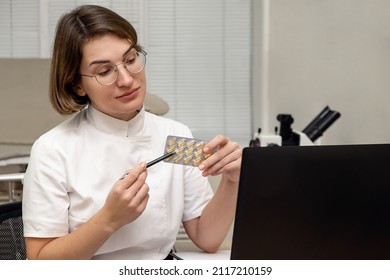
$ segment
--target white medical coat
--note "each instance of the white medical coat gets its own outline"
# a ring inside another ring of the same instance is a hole
[[[168,134],[191,138],[192,135],[188,127],[178,122],[151,114],[142,109],[137,116],[128,122],[116,119],[104,114],[90,106],[43,135],[34,143],[24,181],[23,198],[23,211],[24,233],[26,237],[59,237],[74,231],[97,212],[104,205],[107,195],[116,181],[129,169],[143,161],[148,162],[164,154],[165,141]],[[200,216],[203,209],[212,196],[212,190],[206,177],[202,177],[199,168],[163,162],[149,167],[146,181],[150,188],[150,196],[146,209],[139,218],[115,232],[96,253],[95,258],[104,259],[162,259],[166,257],[173,246],[181,223]]]

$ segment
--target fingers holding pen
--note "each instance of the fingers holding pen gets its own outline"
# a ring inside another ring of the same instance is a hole
[[[114,228],[118,228],[135,220],[142,214],[147,204],[149,197],[149,187],[146,183],[147,172],[145,163],[142,163],[127,171],[125,175],[116,182],[113,187],[106,200],[105,206],[104,208],[106,213],[108,213],[110,222]]]
[[[129,170],[124,173],[119,179],[119,181],[124,181],[122,185],[126,188],[126,184],[130,183],[131,185],[142,173],[142,172],[146,171],[147,165],[146,167],[146,163],[142,162],[144,163],[141,163],[132,169]]]
[[[118,191],[124,194],[129,199],[134,198],[139,192],[139,196],[148,192],[148,187],[146,183],[145,183],[147,175],[146,163],[141,163],[132,169],[127,171],[118,181],[116,184],[118,187]]]
[[[147,163],[142,163],[137,166],[133,169],[129,170],[119,179],[114,188],[117,196],[121,197],[123,199],[127,199],[131,204],[136,206],[140,205],[141,210],[146,205],[149,195],[148,196],[149,188],[145,182],[147,174],[147,168],[152,166],[157,163],[175,154],[177,152],[173,151],[173,152],[165,154]]]

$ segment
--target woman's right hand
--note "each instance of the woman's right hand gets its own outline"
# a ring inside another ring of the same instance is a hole
[[[139,217],[143,212],[147,204],[149,196],[149,188],[145,181],[147,176],[146,163],[142,163],[128,171],[126,176],[116,182],[108,195],[104,206],[92,218],[82,225],[76,230],[64,236],[51,238],[44,238],[26,237],[26,242],[28,259],[90,259],[114,232],[124,225],[130,223]]]
[[[102,210],[108,215],[108,222],[114,231],[125,225],[130,223],[137,219],[143,212],[147,204],[149,197],[149,187],[146,183],[147,171],[145,163],[142,163],[137,166],[127,171],[125,175],[116,182],[108,195],[104,206]]]

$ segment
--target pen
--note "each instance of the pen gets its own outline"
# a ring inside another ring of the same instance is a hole
[[[165,154],[164,155],[157,158],[147,163],[147,168],[150,167],[155,164],[167,158],[168,158],[176,153],[174,150],[173,152],[172,152]],[[128,172],[127,172],[118,180],[123,180],[128,174]]]
[[[167,158],[168,158],[176,153],[175,151],[168,153],[147,163],[147,167],[149,167]]]

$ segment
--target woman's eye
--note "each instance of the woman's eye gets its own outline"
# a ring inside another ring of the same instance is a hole
[[[105,76],[108,75],[114,71],[114,67],[102,67],[104,68],[99,68],[98,72],[97,70],[97,75],[101,76]]]
[[[126,64],[131,64],[135,62],[135,59],[128,59],[127,61],[126,59]]]
[[[137,55],[136,54],[133,54],[129,55],[127,58],[126,56],[125,63],[127,64],[131,64],[135,62],[137,58]]]

